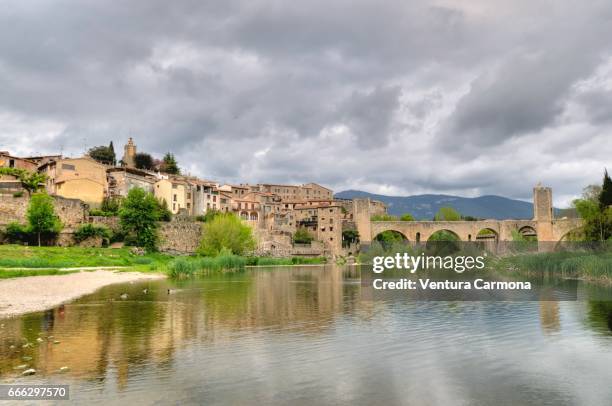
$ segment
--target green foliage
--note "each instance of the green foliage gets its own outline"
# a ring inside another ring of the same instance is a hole
[[[349,244],[354,243],[359,241],[359,234],[357,230],[353,229],[346,229],[348,230],[343,230],[342,234],[342,238],[344,243]]]
[[[449,231],[445,230],[441,230],[432,234],[428,240],[429,241],[460,241],[459,237],[453,233]]]
[[[36,276],[49,275],[56,275],[61,274],[61,275],[74,273],[79,272],[76,270],[68,271],[64,271],[56,269],[40,269],[30,270],[32,269],[25,270],[21,269],[17,270],[8,270],[0,270],[0,279],[4,279],[20,277]]]
[[[45,193],[39,193],[32,195],[29,206],[27,210],[26,216],[28,220],[29,227],[29,231],[37,235],[38,246],[41,246],[41,235],[46,234],[56,234],[61,230],[62,226],[58,216],[55,215],[53,203],[53,199]]]
[[[372,215],[371,217],[371,221],[397,221],[399,217],[387,214],[378,214],[376,215]]]
[[[314,239],[313,235],[305,228],[301,227],[296,230],[296,231],[293,236],[293,243],[298,244],[310,244]]]
[[[13,193],[13,197],[16,198],[24,197],[23,196],[23,192],[20,191],[18,192]]]
[[[178,175],[181,173],[180,168],[179,168],[176,160],[174,154],[167,152],[163,158],[162,166],[161,167],[161,171],[166,173]]]
[[[119,211],[120,221],[121,226],[126,235],[133,238],[136,245],[143,247],[148,251],[156,251],[158,238],[157,233],[157,222],[159,218],[159,203],[153,195],[139,188],[135,188],[130,190]]]
[[[17,168],[4,167],[0,167],[0,175],[9,175],[17,177],[21,182],[22,186],[30,193],[38,191],[41,187],[45,183],[47,179],[46,175],[36,172],[29,172],[25,170]]]
[[[216,256],[220,254],[224,248],[236,255],[241,255],[254,249],[256,244],[250,227],[242,222],[239,218],[232,213],[226,213],[215,216],[212,220],[205,223],[203,227],[203,233],[201,243],[198,252],[203,255],[208,256]]]
[[[601,251],[577,251],[565,252],[543,253],[523,254],[510,257],[501,258],[497,265],[503,268],[511,268],[526,271],[542,271],[554,273],[569,277],[588,278],[594,277],[599,278],[612,279],[612,252],[608,249]]]
[[[612,205],[612,180],[608,174],[607,168],[604,173],[604,177],[602,186],[601,191],[598,197],[600,207],[604,210]]]
[[[100,209],[103,211],[110,213],[118,214],[119,210],[121,206],[122,199],[119,197],[105,197],[102,202]]]
[[[78,243],[92,237],[100,237],[104,240],[108,241],[111,237],[111,231],[105,226],[88,223],[83,225],[82,225],[74,232],[74,238]]]
[[[441,207],[438,211],[434,217],[435,222],[436,221],[457,221],[461,220],[461,216],[460,213],[453,208],[451,207]]]
[[[573,205],[579,215],[583,220],[583,225],[581,234],[586,241],[606,240],[612,237],[612,206],[606,204],[609,198],[610,179],[606,170],[603,185],[600,189],[598,186],[589,186],[584,189],[582,198],[573,201]]]
[[[218,210],[214,209],[209,209],[211,210],[207,210],[205,214],[196,217],[196,220],[202,222],[208,222],[212,220],[217,216],[223,213]]]
[[[415,221],[415,218],[409,213],[405,213],[401,215],[400,218],[401,221]]]
[[[89,148],[88,155],[98,162],[108,165],[114,165],[116,161],[115,153],[111,143],[110,147],[102,146],[97,146],[90,149]]]
[[[295,257],[287,258],[265,257],[256,257],[246,257],[247,262],[247,266],[288,266],[292,265],[313,264],[323,264],[327,263],[327,259],[324,257]]]
[[[29,241],[30,233],[27,226],[16,222],[13,222],[8,224],[6,228],[4,233],[9,242],[13,243]]]
[[[165,199],[158,199],[157,202],[157,215],[158,221],[162,221],[167,222],[171,221],[172,217],[172,214]]]
[[[154,161],[152,156],[150,154],[146,153],[137,153],[134,158],[134,161],[136,168],[140,169],[149,170],[153,170],[155,165],[154,166]]]
[[[390,248],[396,246],[406,245],[407,241],[404,235],[396,231],[391,230],[387,230],[378,234],[375,238],[375,241],[378,241],[385,250]]]

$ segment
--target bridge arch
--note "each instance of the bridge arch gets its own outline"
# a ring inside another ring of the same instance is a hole
[[[491,228],[487,227],[485,227],[478,231],[478,232],[475,237],[476,242],[477,241],[498,242],[499,240],[499,233],[495,230]]]
[[[432,233],[429,237],[427,241],[461,241],[461,239],[459,235],[455,232],[451,230],[447,229],[439,229]]]
[[[405,233],[395,229],[387,229],[377,233],[372,240],[381,241],[385,236],[389,236],[393,235],[399,240],[409,241],[409,240]]]
[[[537,241],[538,237],[536,229],[531,226],[527,225],[518,229],[518,233],[524,238],[527,240],[532,241]]]

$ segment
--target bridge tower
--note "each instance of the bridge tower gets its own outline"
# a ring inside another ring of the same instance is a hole
[[[549,187],[545,187],[538,184],[533,188],[533,198],[534,220],[536,223],[536,229],[538,241],[553,241],[553,223],[554,217],[553,210],[552,189]]]
[[[358,199],[357,198],[353,200],[353,219],[356,225],[360,240],[361,244],[370,244],[372,239],[371,232],[371,222],[370,203],[370,199],[366,198]]]

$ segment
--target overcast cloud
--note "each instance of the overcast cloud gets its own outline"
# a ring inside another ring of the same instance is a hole
[[[281,1],[247,0],[202,1],[132,0],[128,2],[100,1],[4,1],[0,10],[0,149],[19,154],[62,153],[75,156],[92,146],[114,142],[117,152],[131,135],[140,150],[159,156],[168,151],[174,152],[185,171],[209,179],[234,182],[317,182],[339,190],[354,188],[385,194],[449,193],[470,196],[493,193],[528,200],[537,181],[553,187],[556,204],[565,205],[587,184],[600,182],[604,166],[612,167],[612,9],[611,1],[420,1]]]

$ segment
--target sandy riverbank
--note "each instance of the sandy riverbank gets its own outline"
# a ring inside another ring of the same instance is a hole
[[[107,270],[98,270],[96,271],[82,272],[63,275],[37,276],[0,280],[0,318],[32,312],[45,310],[75,299],[81,296],[92,293],[104,286],[117,283],[123,283],[140,280],[165,278],[164,274],[147,274],[136,272],[119,272]]]

